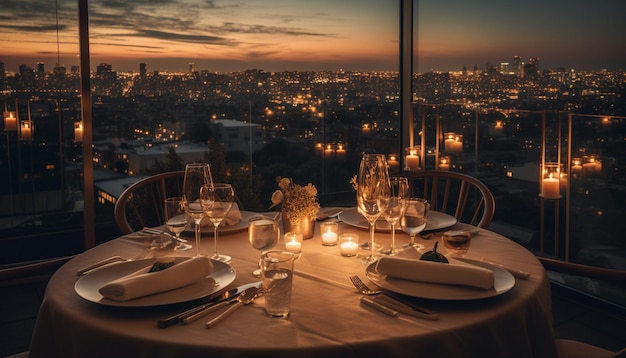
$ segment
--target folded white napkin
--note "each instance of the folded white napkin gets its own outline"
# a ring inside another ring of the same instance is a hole
[[[224,220],[220,223],[220,227],[223,226],[229,226],[238,224],[242,219],[242,215],[237,203],[234,203],[231,209]],[[208,218],[204,218],[201,223],[201,227],[208,227],[213,228],[214,226],[212,222]]]
[[[492,288],[494,284],[494,275],[492,271],[487,269],[471,265],[444,263],[396,257],[381,257],[376,264],[376,268],[379,273],[391,277],[422,282],[472,286],[487,290]]]
[[[176,264],[166,269],[155,272],[148,272],[152,265],[115,280],[107,284],[99,289],[99,293],[105,297],[117,301],[126,301],[141,297],[182,287],[198,281],[210,275],[213,270],[213,265],[209,257],[202,256],[198,256]]]

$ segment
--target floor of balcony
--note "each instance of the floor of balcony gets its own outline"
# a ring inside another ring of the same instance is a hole
[[[556,338],[573,339],[615,351],[624,348],[624,337],[626,337],[626,310],[622,307],[617,307],[565,286],[552,278],[553,319]],[[0,296],[0,306],[2,310],[0,317],[0,356],[3,357],[28,350],[33,327],[45,289],[46,281],[41,280],[16,286],[2,288],[3,292]],[[558,277],[557,273],[549,272],[551,278]]]

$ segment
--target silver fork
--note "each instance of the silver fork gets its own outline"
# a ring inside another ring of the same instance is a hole
[[[353,284],[359,291],[361,293],[365,295],[381,295],[375,298],[375,302],[379,304],[400,312],[409,315],[430,320],[438,320],[439,316],[435,313],[414,304],[395,295],[387,294],[379,290],[371,290],[358,276],[354,275],[349,277]]]
[[[382,293],[382,291],[378,290],[371,290],[358,276],[354,275],[349,277],[351,278],[350,279],[353,284],[359,291],[360,292],[365,295],[376,295]]]

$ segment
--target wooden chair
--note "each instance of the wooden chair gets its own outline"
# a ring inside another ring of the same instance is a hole
[[[434,210],[447,213],[455,217],[457,221],[485,228],[489,227],[495,212],[495,200],[493,195],[483,182],[471,176],[455,172],[434,170],[408,173],[404,174],[408,178],[413,197],[422,197],[429,201],[431,210]]]
[[[114,212],[115,220],[122,234],[128,234],[146,227],[152,227],[161,225],[165,222],[164,217],[164,200],[168,197],[182,196],[182,188],[184,177],[184,171],[175,171],[158,174],[144,178],[136,182],[125,189],[116,201]]]

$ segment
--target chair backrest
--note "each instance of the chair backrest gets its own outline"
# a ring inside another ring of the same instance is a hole
[[[431,209],[449,214],[455,217],[457,221],[485,228],[489,227],[495,212],[495,200],[493,195],[486,185],[478,179],[465,174],[455,172],[434,170],[430,171],[412,172],[405,175],[409,180],[413,196],[425,198],[429,201]]]
[[[182,187],[184,179],[184,171],[175,171],[171,172],[166,172],[141,179],[125,189],[116,201],[114,212],[116,222],[122,234],[128,234],[146,227],[152,227],[161,225],[165,222],[164,217],[164,200],[168,197],[182,196]]]

